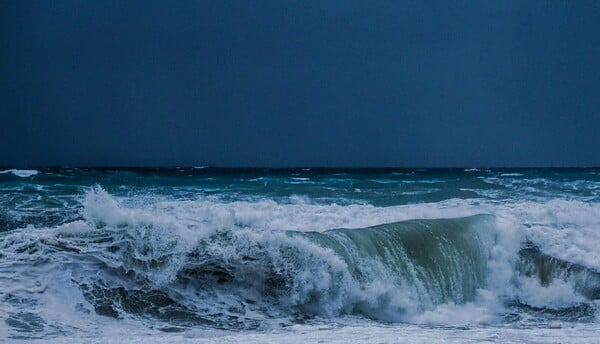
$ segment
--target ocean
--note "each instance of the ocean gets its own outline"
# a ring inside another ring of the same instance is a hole
[[[596,343],[600,334],[600,169],[223,169],[198,167],[162,169],[97,169],[51,168],[32,170],[0,169],[0,342],[115,343],[240,343],[481,343]]]

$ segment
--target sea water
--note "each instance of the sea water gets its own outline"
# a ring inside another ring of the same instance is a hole
[[[595,343],[600,333],[599,305],[600,287],[600,169],[225,169],[201,168],[143,169],[78,169],[56,168],[33,170],[7,169],[0,171],[0,341],[85,342],[203,342],[246,343],[283,342],[385,343],[552,342]]]

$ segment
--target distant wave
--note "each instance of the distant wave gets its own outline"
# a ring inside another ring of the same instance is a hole
[[[505,177],[519,177],[524,175],[521,173],[502,173],[504,174],[500,174],[500,176]]]
[[[24,170],[12,169],[8,169],[10,170],[6,170],[0,171],[0,174],[6,174],[10,173],[16,176],[25,178],[28,177],[39,174],[37,170]]]

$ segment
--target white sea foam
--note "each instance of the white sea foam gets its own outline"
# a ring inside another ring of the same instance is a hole
[[[486,324],[497,323],[499,319],[499,315],[505,310],[500,302],[496,294],[488,290],[480,289],[478,291],[476,301],[458,305],[453,303],[441,304],[434,309],[426,311],[420,314],[413,315],[410,319],[410,322],[418,324],[457,326],[462,326],[478,324]]]
[[[10,173],[16,176],[24,178],[36,175],[38,174],[38,171],[36,170],[26,170],[12,169],[8,169],[10,170],[6,170],[0,171],[0,174],[5,174]]]
[[[371,344],[394,343],[429,344],[433,343],[446,344],[511,343],[550,343],[597,344],[599,327],[595,324],[575,324],[567,326],[556,326],[547,328],[531,327],[518,328],[485,326],[481,327],[424,326],[407,324],[394,324],[386,325],[362,321],[357,323],[350,320],[344,326],[336,325],[294,325],[285,330],[273,331],[236,331],[232,332],[191,330],[184,333],[166,333],[155,330],[142,330],[138,328],[122,326],[120,328],[104,327],[96,336],[74,336],[53,338],[52,342],[62,344],[96,343],[135,344],[172,343],[215,343],[230,344],[245,343],[249,344],[276,343],[296,344],[305,343],[329,343],[336,344],[359,343]],[[28,343],[47,343],[47,340],[33,340]]]
[[[574,306],[585,301],[585,298],[575,292],[574,285],[568,281],[558,279],[547,286],[542,286],[538,279],[534,278],[521,278],[519,281],[519,287],[516,291],[516,295],[520,301],[534,307],[552,309],[559,309]]]

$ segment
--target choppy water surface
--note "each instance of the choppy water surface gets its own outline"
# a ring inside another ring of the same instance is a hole
[[[310,170],[236,170],[185,168],[120,170],[81,169],[1,170],[0,179],[0,340],[6,341],[107,342],[197,341],[250,342],[278,341],[377,342],[594,342],[599,333],[598,302],[600,293],[600,169],[439,170]]]

